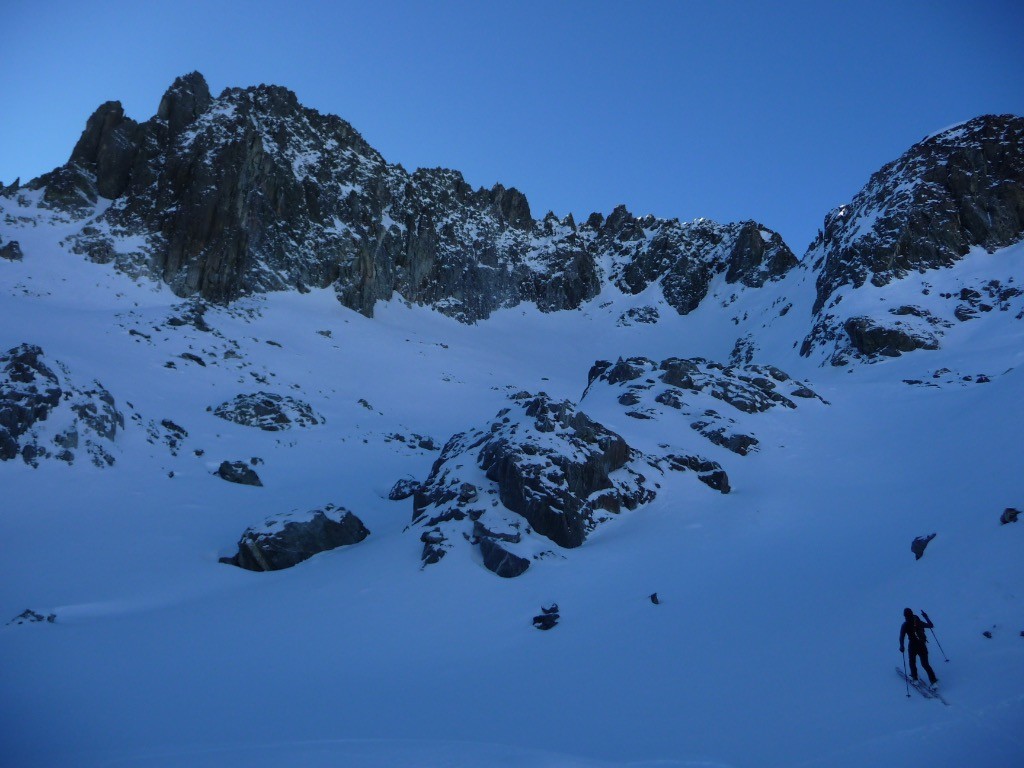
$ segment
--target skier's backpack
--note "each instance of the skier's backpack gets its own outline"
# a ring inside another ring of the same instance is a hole
[[[923,645],[927,645],[927,638],[923,624],[918,617],[914,616],[912,622],[910,633],[913,640],[918,644]]]

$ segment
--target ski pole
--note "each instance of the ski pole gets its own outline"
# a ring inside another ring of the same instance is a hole
[[[945,654],[935,632],[934,631],[934,627],[932,627],[931,630],[933,637],[943,656],[946,663],[949,663],[950,659]],[[922,609],[921,613],[927,618],[927,614]]]
[[[944,661],[949,664],[950,660],[946,655],[943,650],[941,644],[938,640],[937,636],[934,631],[934,628],[932,628],[931,631],[934,638],[938,647],[939,647],[940,651],[944,657]]]
[[[906,652],[901,648],[901,654],[903,661],[904,673],[904,677],[906,689],[906,697],[910,699],[909,686],[909,679],[907,675],[906,658]]]

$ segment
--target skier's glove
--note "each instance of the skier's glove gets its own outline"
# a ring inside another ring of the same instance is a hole
[[[923,617],[927,620],[928,618],[928,614],[923,610],[921,610],[921,613]]]

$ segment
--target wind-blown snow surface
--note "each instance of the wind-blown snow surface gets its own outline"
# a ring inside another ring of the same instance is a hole
[[[603,295],[577,312],[504,311],[473,327],[395,301],[370,319],[340,308],[330,293],[276,294],[205,313],[211,332],[166,323],[183,305],[163,287],[140,283],[61,251],[50,228],[18,230],[25,261],[0,263],[0,351],[26,341],[112,392],[127,421],[114,446],[115,467],[100,470],[88,462],[1,463],[0,620],[31,609],[56,621],[0,626],[0,764],[14,766],[564,766],[1009,766],[1024,761],[1024,522],[1000,526],[1002,508],[1024,504],[1020,441],[1024,417],[1024,325],[994,312],[965,325],[975,339],[852,369],[820,368],[794,351],[814,291],[759,338],[755,362],[774,364],[809,383],[825,400],[756,415],[760,451],[741,458],[707,442],[698,450],[727,469],[734,492],[723,496],[698,483],[694,472],[665,474],[655,501],[599,527],[582,547],[536,563],[519,579],[499,579],[462,550],[421,571],[419,531],[409,530],[413,502],[386,500],[393,482],[407,474],[424,480],[438,453],[390,436],[418,434],[442,445],[452,433],[485,424],[521,389],[579,401],[595,359],[700,355],[724,362],[741,332],[732,315],[762,312],[755,292],[741,294],[727,312],[711,301],[686,318],[664,310],[657,325],[615,325],[627,308],[658,303],[657,295]],[[314,509],[329,502],[351,508],[372,532],[368,539],[278,572],[253,573],[220,563],[246,528],[282,511]],[[903,607],[928,610],[950,663],[933,643],[930,655],[951,706],[907,695],[895,673]],[[254,390],[290,395],[309,403],[326,423],[271,433],[221,420],[207,409]],[[583,400],[581,410],[641,447],[677,440],[687,425],[670,420],[638,423],[609,397]],[[256,457],[264,488],[227,483],[212,474],[221,461]],[[189,431],[176,454],[147,440],[146,425],[166,418]],[[558,627],[539,633],[530,619],[552,601],[562,609]],[[942,368],[959,373],[935,388],[904,384]],[[937,533],[920,562],[909,551],[914,536]],[[1019,276],[1024,248],[999,253]],[[991,382],[963,381],[983,372]]]

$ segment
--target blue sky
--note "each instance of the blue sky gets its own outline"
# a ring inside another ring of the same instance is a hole
[[[528,195],[535,218],[549,209],[582,217],[624,203],[636,214],[726,221],[753,218],[779,231],[800,256],[830,208],[849,199],[876,169],[933,130],[988,112],[1024,114],[1024,3],[1007,0],[963,2],[630,2],[229,2],[4,2],[0,14],[0,91],[6,105],[0,127],[0,181],[34,177],[66,160],[90,113],[104,100],[119,99],[133,118],[148,119],[176,75],[201,70],[216,95],[225,87],[272,83],[290,87],[304,104],[346,118],[389,160],[408,167],[442,166],[460,169],[471,184],[516,186]]]

